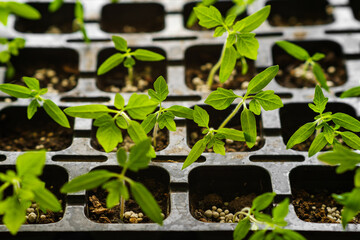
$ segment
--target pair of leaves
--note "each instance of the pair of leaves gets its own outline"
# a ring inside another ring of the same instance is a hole
[[[27,87],[14,84],[10,84],[8,83],[4,84],[0,84],[0,91],[10,95],[17,98],[27,98],[32,99],[27,109],[27,113],[28,119],[31,119],[36,112],[38,107],[40,107],[40,102],[42,102],[44,109],[49,116],[56,122],[63,127],[70,128],[70,124],[67,117],[59,107],[51,100],[40,97],[47,92],[47,89],[45,88],[40,89],[40,85],[38,80],[34,78],[26,77],[22,77]]]
[[[321,67],[317,62],[325,57],[325,55],[321,53],[316,53],[312,56],[303,48],[293,43],[291,43],[287,41],[280,41],[276,42],[276,44],[287,52],[288,54],[301,61],[305,61],[305,67],[308,63],[312,66],[312,70],[314,74],[316,79],[319,83],[321,87],[325,89],[327,91],[329,91],[329,87],[327,85],[327,81],[325,77],[325,75]]]
[[[116,53],[111,56],[101,64],[97,72],[98,76],[106,73],[114,68],[124,62],[124,66],[127,68],[132,68],[135,64],[134,58],[141,61],[159,61],[164,60],[164,56],[160,54],[147,50],[143,49],[137,49],[133,51],[129,48],[128,48],[126,40],[118,36],[111,36],[116,49],[121,52],[126,52],[124,53]]]

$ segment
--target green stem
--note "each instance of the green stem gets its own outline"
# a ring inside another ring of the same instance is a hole
[[[218,129],[220,129],[226,126],[226,125],[235,115],[239,110],[243,104],[244,103],[244,99],[242,99],[242,100],[236,107],[233,111],[222,123]]]
[[[125,200],[121,195],[120,200],[120,220],[123,222],[125,207]]]
[[[124,111],[120,112],[119,116],[120,114],[126,121],[128,125],[129,126],[131,122],[131,120],[129,116],[124,112],[122,112]]]
[[[226,48],[227,41],[227,37],[226,40],[223,46],[220,58],[217,63],[213,66],[209,73],[207,80],[207,85],[210,90],[213,83],[215,73],[217,72],[220,67],[224,57]]]
[[[305,75],[309,67],[310,64],[311,63],[307,60],[304,65],[303,71],[302,78],[305,79]]]
[[[129,67],[128,70],[128,81],[133,87],[133,67]]]
[[[156,146],[156,142],[158,127],[158,122],[156,122],[153,130],[153,143],[154,149]]]

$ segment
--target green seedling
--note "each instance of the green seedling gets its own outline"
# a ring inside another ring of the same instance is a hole
[[[256,0],[233,0],[234,5],[227,11],[226,16],[233,15],[238,16],[245,12],[246,9],[248,5],[250,5]],[[188,21],[187,19],[186,25],[189,29],[190,28],[196,23],[197,19],[196,15],[194,11],[192,11],[189,16]],[[202,0],[201,2],[197,3],[196,7],[204,6],[208,7],[211,5],[212,5],[218,1],[216,0]]]
[[[321,150],[328,144],[332,145],[336,144],[340,144],[337,137],[341,137],[345,144],[355,149],[360,149],[360,139],[354,132],[360,132],[360,121],[344,113],[337,113],[333,114],[330,112],[324,112],[328,99],[324,97],[323,93],[320,87],[317,85],[315,89],[314,104],[311,103],[307,105],[315,112],[319,114],[314,119],[315,121],[307,123],[300,127],[290,138],[287,144],[287,149],[291,148],[295,145],[303,142],[315,133],[315,138],[310,147],[308,152],[309,158]],[[350,131],[339,131],[340,126],[341,127]],[[330,124],[332,120],[333,124]]]
[[[168,108],[162,107],[162,102],[165,101],[169,93],[167,84],[164,78],[161,75],[154,83],[154,90],[149,88],[148,94],[154,102],[157,102],[159,110],[154,113],[149,114],[144,120],[141,125],[147,134],[153,129],[153,146],[156,146],[156,138],[159,127],[161,129],[166,128],[170,131],[176,131],[176,124],[174,120],[175,116],[189,119],[193,119],[193,110],[179,105],[174,105]]]
[[[89,38],[88,37],[84,22],[84,19],[83,6],[81,2],[82,1],[77,0],[75,4],[75,12],[74,10],[75,19],[73,23],[73,27],[75,31],[80,30],[83,36],[83,40],[87,43],[89,43],[91,42]],[[62,0],[53,0],[49,5],[48,10],[51,12],[55,12],[63,5],[64,1]]]
[[[213,148],[214,152],[220,154],[225,155],[224,139],[230,139],[236,141],[245,141],[248,147],[251,148],[255,145],[257,133],[255,115],[260,115],[262,107],[265,111],[274,110],[283,106],[281,99],[271,90],[262,91],[270,82],[274,78],[278,71],[278,66],[276,65],[268,68],[253,78],[249,83],[247,91],[244,96],[237,95],[231,90],[219,88],[211,93],[204,102],[218,110],[223,110],[229,107],[235,99],[240,99],[240,101],[232,112],[223,122],[218,129],[209,128],[209,116],[207,112],[199,106],[195,106],[193,114],[193,120],[200,127],[206,128],[202,134],[206,134],[204,138],[195,143],[183,165],[183,169],[187,167],[197,160],[206,148]],[[242,128],[242,131],[226,128],[227,123],[242,109],[240,120]],[[246,102],[247,100],[251,100],[248,109]]]
[[[6,2],[2,1],[1,3],[0,1],[0,21],[3,25],[7,26],[8,16],[12,13],[20,17],[32,20],[36,20],[41,18],[41,15],[38,10],[29,5],[25,3],[21,3],[13,1],[10,1]]]
[[[11,56],[18,56],[19,52],[19,49],[23,49],[25,46],[25,40],[22,38],[16,38],[10,41],[9,41],[5,38],[0,38],[0,44],[5,45],[7,45],[7,49],[4,50],[0,52],[0,63],[5,64],[7,68],[6,72],[6,76],[8,79],[12,79],[14,77],[15,73],[15,69],[13,65],[10,60],[11,60]]]
[[[70,124],[66,116],[58,106],[54,102],[49,99],[42,98],[42,95],[46,94],[48,90],[47,88],[41,88],[38,80],[34,78],[27,77],[23,77],[24,83],[25,81],[26,86],[22,86],[20,85],[7,83],[3,84],[0,84],[0,91],[5,93],[16,98],[20,98],[31,99],[31,101],[27,108],[27,115],[28,119],[31,119],[37,111],[37,108],[41,106],[41,102],[46,113],[56,122],[63,127],[70,128]]]
[[[287,41],[279,41],[275,43],[288,53],[288,54],[301,61],[306,61],[304,62],[303,73],[302,78],[306,79],[305,76],[306,73],[310,67],[318,83],[321,87],[327,91],[329,91],[329,89],[325,75],[321,67],[317,62],[325,57],[324,53],[319,53],[317,52],[312,56],[303,48],[295,44],[291,43]]]
[[[257,12],[239,21],[235,22],[236,15],[229,15],[224,20],[218,9],[212,6],[208,7],[202,6],[194,8],[195,13],[199,20],[200,25],[207,28],[212,28],[216,27],[214,34],[214,37],[219,37],[226,33],[226,39],[224,43],[220,58],[210,71],[207,81],[208,88],[210,89],[213,83],[215,74],[220,68],[219,75],[219,79],[221,83],[227,81],[236,65],[237,60],[240,59],[242,70],[242,74],[246,74],[248,68],[247,63],[245,58],[256,60],[259,43],[255,37],[256,33],[251,33],[260,26],[267,18],[270,12],[270,6],[268,5]]]
[[[135,60],[146,61],[160,61],[164,59],[163,55],[148,50],[142,49],[137,49],[133,51],[129,48],[128,48],[126,40],[118,36],[112,36],[112,40],[114,43],[116,49],[122,53],[116,53],[109,57],[106,61],[102,63],[97,72],[98,76],[106,73],[112,69],[123,63],[123,66],[128,69],[128,74],[126,82],[126,86],[127,85],[133,86],[133,77],[134,79],[133,67],[135,64]]]
[[[148,154],[152,148],[150,139],[144,139],[131,148],[129,158],[124,149],[120,148],[117,152],[117,156],[118,164],[123,168],[120,174],[115,173],[104,170],[95,170],[78,177],[67,183],[61,188],[61,192],[66,193],[77,192],[83,190],[91,190],[100,186],[108,191],[108,195],[106,199],[107,208],[111,208],[119,204],[120,204],[120,219],[123,220],[124,214],[125,200],[129,199],[129,187],[132,196],[149,218],[160,225],[163,223],[163,218],[161,214],[161,210],[154,198],[144,185],[131,179],[125,175],[128,169],[129,170],[136,172],[141,169],[147,168],[152,158]]]
[[[6,173],[0,173],[0,181],[2,184],[0,187],[0,215],[3,215],[2,220],[12,235],[16,234],[21,226],[26,220],[26,210],[30,207],[33,202],[37,203],[41,210],[45,212],[49,210],[54,212],[58,212],[62,209],[61,205],[57,198],[48,190],[45,187],[45,183],[38,178],[42,174],[46,159],[45,152],[41,151],[42,152],[29,152],[21,155],[17,158],[16,165],[16,172],[12,170],[7,170]],[[8,192],[12,192],[11,196]],[[5,191],[9,189],[11,191]]]
[[[237,216],[241,219],[238,223],[234,231],[233,236],[234,240],[241,240],[245,238],[250,230],[250,229],[255,232],[250,236],[249,240],[277,239],[280,240],[305,240],[305,238],[300,234],[296,232],[289,229],[283,229],[287,224],[285,217],[287,216],[289,208],[289,199],[287,198],[272,209],[272,216],[263,213],[262,211],[270,206],[276,194],[274,193],[265,193],[253,199],[252,207],[246,207],[241,210],[234,215],[234,223]],[[259,231],[259,225],[264,225],[263,229]]]
[[[332,194],[333,198],[338,202],[344,206],[343,210],[341,212],[341,220],[343,228],[345,229],[347,224],[358,214],[360,213],[360,169],[356,167],[360,162],[360,154],[353,151],[341,145],[335,144],[332,152],[323,153],[318,156],[319,160],[332,165],[339,165],[336,169],[336,173],[341,174],[347,171],[356,170],[354,178],[354,186],[355,186],[351,192],[340,194]]]
[[[116,94],[114,105],[115,109],[112,109],[106,106],[98,104],[87,105],[70,107],[65,109],[64,112],[68,115],[74,117],[93,119],[95,120],[93,124],[98,127],[96,137],[99,143],[107,153],[111,151],[120,143],[124,141],[123,140],[121,129],[126,129],[131,139],[136,143],[140,142],[148,138],[144,130],[138,122],[131,119],[143,120],[154,111],[158,104],[158,103],[152,100],[146,95],[141,95],[134,93],[130,98],[128,103],[125,107],[125,100],[120,94]],[[153,154],[155,155],[153,148],[152,150]]]
[[[360,86],[356,86],[358,87],[354,87],[347,90],[340,95],[341,98],[353,97],[357,97],[360,96]]]

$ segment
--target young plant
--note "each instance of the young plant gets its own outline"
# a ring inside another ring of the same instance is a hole
[[[75,12],[74,10],[75,19],[73,24],[73,28],[76,30],[80,30],[83,36],[83,40],[87,43],[90,43],[90,39],[88,37],[84,22],[84,19],[83,6],[81,2],[82,1],[77,0],[75,4]],[[48,10],[51,12],[55,12],[62,6],[64,1],[62,0],[53,0],[49,5]]]
[[[344,113],[337,113],[333,114],[330,112],[324,112],[328,99],[324,97],[323,93],[320,87],[317,85],[315,89],[314,104],[311,103],[307,105],[315,112],[319,114],[314,119],[315,121],[307,123],[300,127],[290,138],[287,144],[287,149],[291,148],[295,145],[303,142],[315,133],[315,138],[310,147],[308,152],[309,158],[320,151],[328,144],[332,145],[338,143],[340,144],[337,137],[341,137],[346,144],[352,148],[360,150],[360,139],[354,132],[360,132],[360,121]],[[351,131],[339,131],[340,126]],[[334,124],[330,124],[331,120]]]
[[[4,50],[0,52],[0,63],[5,64],[7,68],[6,73],[6,77],[9,79],[13,78],[15,74],[15,69],[10,60],[12,55],[17,57],[19,53],[19,49],[23,49],[25,46],[25,40],[22,38],[16,38],[10,41],[9,41],[5,38],[0,38],[0,44],[5,45],[7,45],[7,49]]]
[[[114,110],[108,107],[100,104],[77,106],[67,108],[63,111],[68,115],[74,117],[93,119],[95,120],[93,124],[98,127],[96,134],[96,137],[99,143],[107,153],[111,151],[120,143],[124,141],[123,140],[121,129],[126,129],[131,139],[136,143],[148,138],[144,130],[138,122],[131,119],[143,120],[154,111],[158,103],[152,100],[146,95],[141,95],[134,93],[130,98],[128,104],[125,106],[124,98],[119,94],[115,95]],[[152,148],[153,156],[155,153]]]
[[[350,222],[356,215],[360,213],[360,169],[356,167],[360,162],[360,154],[352,151],[346,147],[336,144],[332,152],[323,153],[318,156],[319,160],[332,165],[339,165],[336,169],[336,173],[341,174],[347,171],[351,171],[356,169],[354,180],[354,186],[355,186],[351,192],[340,194],[332,194],[333,198],[338,202],[344,206],[343,210],[341,212],[341,220],[343,228],[345,229],[348,222]]]
[[[327,85],[327,81],[324,73],[321,67],[317,62],[325,57],[324,53],[319,53],[317,52],[312,56],[303,48],[295,44],[291,43],[287,41],[279,41],[275,43],[288,53],[288,54],[301,61],[305,61],[304,63],[303,72],[303,76],[302,76],[305,80],[305,75],[309,68],[311,67],[311,69],[318,83],[321,87],[327,91],[329,91],[329,87]]]
[[[63,127],[70,128],[70,124],[66,116],[58,106],[54,102],[49,99],[46,99],[41,96],[48,92],[48,88],[41,88],[38,80],[34,78],[27,77],[23,77],[24,83],[25,81],[26,86],[22,86],[20,85],[7,83],[3,84],[0,84],[0,91],[1,91],[14,97],[19,98],[31,99],[31,101],[27,108],[27,115],[28,119],[31,119],[37,111],[37,108],[41,106],[41,102],[46,113],[56,122]]]
[[[21,3],[13,1],[10,1],[6,2],[2,1],[1,3],[0,1],[0,21],[3,25],[7,26],[8,16],[12,13],[20,17],[32,20],[36,20],[41,18],[41,15],[38,10],[29,5],[25,3]]]
[[[226,16],[233,15],[238,16],[245,12],[246,9],[248,5],[250,5],[256,0],[233,0],[234,5],[227,11]],[[187,27],[190,28],[196,23],[197,19],[196,15],[194,11],[193,10],[190,14],[186,24]],[[218,0],[203,0],[197,4],[196,7],[205,6],[207,7],[214,4]]]
[[[246,74],[248,68],[247,63],[245,58],[256,60],[259,43],[255,37],[256,33],[250,33],[260,26],[267,18],[270,12],[270,4],[257,12],[239,21],[235,22],[236,15],[230,15],[223,19],[219,10],[212,6],[208,7],[202,6],[194,8],[195,13],[199,19],[199,24],[204,27],[208,28],[212,28],[216,27],[214,34],[214,37],[219,37],[226,33],[226,39],[224,43],[220,58],[210,71],[207,81],[208,88],[210,89],[213,83],[215,73],[220,69],[219,76],[220,83],[224,83],[229,78],[235,66],[238,59],[240,59],[242,66],[242,74]]]
[[[148,94],[154,102],[157,102],[159,110],[154,113],[149,114],[144,120],[141,125],[147,134],[153,129],[153,146],[156,147],[156,140],[158,128],[162,129],[165,127],[170,131],[176,131],[176,124],[174,120],[175,116],[179,117],[183,117],[189,119],[193,119],[193,110],[179,105],[174,105],[168,108],[162,107],[162,102],[165,101],[169,93],[167,84],[164,78],[160,75],[154,83],[154,90],[149,88]]]
[[[242,96],[234,94],[232,90],[228,90],[221,88],[219,88],[211,93],[204,102],[218,110],[223,110],[229,107],[235,99],[240,99],[240,101],[232,112],[222,123],[217,130],[209,127],[209,116],[205,110],[198,106],[195,106],[193,114],[194,122],[198,124],[199,127],[206,127],[202,134],[206,134],[204,138],[198,141],[191,150],[183,165],[183,169],[187,167],[197,160],[206,148],[213,148],[214,152],[220,154],[225,155],[224,139],[230,139],[236,141],[245,141],[248,147],[251,148],[255,145],[257,136],[256,121],[254,114],[260,115],[262,107],[265,111],[274,110],[283,106],[281,99],[271,90],[262,91],[276,75],[278,71],[278,66],[276,65],[268,68],[253,78],[249,83],[246,94]],[[242,131],[228,128],[224,128],[227,124],[236,114],[242,107],[242,110],[240,120],[242,128]],[[246,101],[251,99],[248,109]]]
[[[250,229],[255,232],[250,236],[249,240],[275,239],[282,240],[305,240],[305,238],[300,234],[296,232],[289,229],[283,229],[287,224],[285,218],[288,213],[289,203],[289,199],[287,198],[272,209],[272,216],[262,213],[263,210],[269,207],[273,200],[276,194],[274,193],[264,193],[254,199],[251,207],[246,207],[241,210],[234,215],[234,221],[237,216],[242,220],[238,222],[233,234],[234,240],[241,240],[245,238],[250,230]],[[260,230],[258,225],[264,225],[264,229]],[[270,232],[269,229],[273,229]]]
[[[30,207],[33,202],[37,203],[41,210],[45,212],[48,210],[55,212],[59,212],[62,208],[60,203],[54,195],[50,191],[45,188],[45,183],[38,178],[42,174],[46,159],[45,152],[41,151],[42,152],[28,152],[21,155],[17,158],[16,165],[16,172],[12,170],[7,170],[6,173],[0,173],[0,181],[2,184],[0,187],[0,215],[3,215],[2,220],[12,235],[15,235],[18,231],[20,227],[26,220],[26,210]]]
[[[120,174],[115,173],[104,170],[95,170],[78,177],[67,183],[61,188],[61,193],[66,193],[77,192],[83,190],[91,190],[100,186],[108,191],[108,195],[106,199],[107,208],[111,208],[119,204],[120,204],[120,218],[122,221],[124,216],[125,200],[129,200],[129,187],[132,196],[149,218],[160,225],[163,223],[163,218],[161,214],[161,210],[154,198],[144,185],[131,179],[125,175],[128,169],[129,170],[136,172],[141,169],[147,168],[152,158],[148,154],[151,148],[151,143],[150,139],[144,139],[131,148],[129,158],[124,149],[120,148],[117,152],[117,156],[118,164],[123,168]]]
[[[124,53],[116,53],[109,57],[106,61],[102,63],[97,72],[98,76],[106,73],[112,69],[123,63],[123,66],[128,69],[128,75],[126,81],[126,85],[133,86],[133,77],[134,79],[133,67],[135,64],[135,60],[146,61],[160,61],[165,59],[163,55],[148,50],[142,49],[137,49],[133,51],[129,48],[128,48],[126,40],[118,36],[112,36],[112,39],[117,50]]]

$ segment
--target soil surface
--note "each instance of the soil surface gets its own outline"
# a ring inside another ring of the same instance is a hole
[[[210,194],[204,196],[203,199],[198,202],[197,206],[191,206],[191,212],[194,217],[198,220],[204,222],[214,222],[229,223],[234,222],[233,218],[236,212],[240,211],[246,207],[251,207],[253,199],[257,196],[253,193],[246,195],[236,197],[232,200],[228,202],[224,201],[220,195],[214,193]],[[235,222],[239,221],[239,217],[235,217]]]
[[[31,121],[26,119],[22,120],[16,116],[4,112],[0,113],[0,125],[5,127],[0,130],[0,149],[7,151],[23,151],[44,149],[48,151],[57,151],[65,149],[71,145],[73,137],[73,129],[65,128],[59,125],[44,114],[40,114],[40,110],[35,115]]]
[[[158,134],[156,144],[155,151],[160,151],[164,149],[168,146],[169,142],[169,134],[167,130],[163,129],[158,132]],[[117,151],[117,149],[121,147],[125,148],[126,151],[130,151],[130,148],[135,145],[134,143],[127,133],[126,130],[122,129],[123,139],[124,141],[117,146],[113,151]],[[91,140],[91,146],[100,151],[104,151],[104,150],[96,138],[96,129],[92,132],[94,133]],[[152,137],[152,131],[147,135]]]
[[[313,73],[311,67],[309,67],[308,71],[303,72],[303,62],[294,58],[283,51],[282,53],[273,53],[274,59],[274,63],[279,65],[280,69],[275,79],[280,85],[285,87],[292,88],[298,88],[315,87],[317,82]],[[328,80],[327,85],[330,87],[343,85],[347,79],[345,67],[343,59],[331,50],[325,48],[319,48],[318,52],[325,53],[326,57],[318,62],[321,66],[324,72],[326,79]]]
[[[110,209],[106,208],[106,202],[107,192],[101,188],[97,188],[87,193],[88,202],[87,203],[87,215],[90,220],[100,223],[122,223],[119,216],[120,212],[120,206],[118,205]],[[152,178],[149,178],[141,181],[152,194],[155,198],[163,213],[165,218],[168,216],[170,207],[169,196],[168,189],[166,185]],[[142,211],[138,204],[131,198],[125,203],[125,216],[123,220],[124,223],[150,223],[152,222]]]
[[[300,189],[301,190],[294,189],[293,198],[292,204],[294,205],[297,216],[302,220],[307,222],[326,223],[341,223],[341,212],[343,206],[338,203],[331,197],[331,193],[325,190],[317,191],[310,193],[304,190]],[[360,223],[360,218],[358,216],[354,218],[353,223]],[[342,192],[339,190],[338,194]]]

